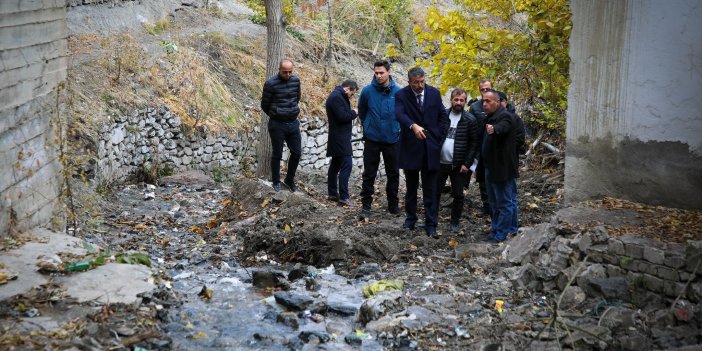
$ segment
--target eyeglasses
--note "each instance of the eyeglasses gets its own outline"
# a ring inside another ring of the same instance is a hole
[[[490,90],[493,88],[484,88],[480,89],[481,92],[485,92]]]

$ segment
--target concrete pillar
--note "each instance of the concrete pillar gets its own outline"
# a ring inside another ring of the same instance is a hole
[[[566,202],[573,202],[609,195],[646,203],[685,208],[702,209],[702,3],[698,0],[572,0],[573,28],[570,40],[570,87],[568,95],[566,168],[565,174]]]

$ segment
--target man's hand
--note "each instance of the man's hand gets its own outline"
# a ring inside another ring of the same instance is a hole
[[[425,140],[426,138],[426,136],[424,128],[416,124],[412,124],[411,126],[411,130],[412,130],[415,136],[418,140]]]
[[[490,124],[486,124],[486,130],[489,135],[492,135],[494,132],[494,126]]]
[[[461,165],[460,172],[461,173],[468,173],[469,169],[466,165]]]

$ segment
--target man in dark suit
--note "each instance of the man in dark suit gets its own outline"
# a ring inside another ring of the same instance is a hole
[[[328,126],[329,130],[326,156],[331,158],[328,173],[328,199],[332,201],[338,201],[341,206],[351,206],[352,204],[349,196],[348,187],[348,183],[352,168],[352,148],[351,144],[352,128],[352,123],[357,115],[356,111],[351,108],[350,99],[358,89],[358,85],[355,81],[345,80],[341,85],[336,87],[329,96],[325,104],[328,121]]]
[[[413,67],[408,73],[409,85],[400,90],[395,97],[395,111],[396,117],[401,126],[400,137],[400,153],[399,168],[403,169],[405,174],[407,191],[405,201],[406,219],[402,228],[413,230],[417,220],[417,192],[421,172],[423,200],[425,213],[425,231],[428,236],[436,238],[437,217],[438,209],[436,200],[438,176],[440,165],[440,153],[448,123],[448,116],[442,101],[440,92],[435,88],[425,84],[425,73],[420,67]]]

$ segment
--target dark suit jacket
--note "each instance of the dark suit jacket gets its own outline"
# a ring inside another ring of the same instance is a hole
[[[420,108],[416,100],[416,95],[409,85],[403,88],[395,95],[395,115],[401,126],[400,135],[400,151],[399,168],[407,170],[417,170],[421,169],[434,170],[440,170],[440,153],[449,121],[440,93],[436,88],[426,85],[424,90],[423,109]],[[426,129],[427,140],[418,140],[409,127],[415,123]]]
[[[352,135],[352,122],[356,117],[357,114],[351,108],[348,96],[341,86],[337,86],[328,97],[325,104],[328,121],[328,126],[329,130],[326,156],[348,156],[352,155],[351,137]]]

